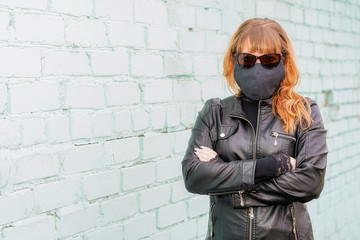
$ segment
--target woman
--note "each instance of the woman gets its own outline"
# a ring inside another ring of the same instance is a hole
[[[277,22],[269,19],[253,18],[242,23],[230,41],[224,60],[224,72],[229,88],[233,95],[223,99],[215,98],[207,100],[196,119],[182,164],[183,176],[186,188],[189,192],[210,195],[208,232],[206,239],[238,240],[243,239],[313,239],[311,222],[305,203],[319,196],[323,188],[328,149],[326,142],[326,132],[318,105],[313,99],[299,95],[293,88],[298,84],[299,74],[291,42],[284,30]]]

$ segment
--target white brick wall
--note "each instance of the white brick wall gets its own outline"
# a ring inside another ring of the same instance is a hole
[[[328,132],[329,158],[324,191],[319,199],[308,203],[316,239],[357,239],[360,222],[356,216],[360,194],[358,190],[360,125],[359,120],[360,109],[359,54],[360,44],[359,20],[360,4],[356,1],[274,1],[266,0],[252,1],[238,0],[230,1],[94,0],[2,0],[0,6],[0,239],[118,240],[137,239],[169,240],[180,239],[205,239],[208,221],[208,197],[191,194],[185,189],[181,171],[181,163],[196,116],[206,100],[215,97],[223,98],[229,95],[222,74],[223,55],[231,36],[246,18],[267,16],[279,21],[292,39],[301,72],[302,85],[296,88],[303,95],[312,97],[319,103]]]

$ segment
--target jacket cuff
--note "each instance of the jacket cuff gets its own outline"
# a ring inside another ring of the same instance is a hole
[[[241,181],[242,185],[239,187],[245,191],[253,191],[255,188],[255,181],[254,183],[255,174],[256,162],[258,161],[252,160],[240,160],[242,161],[238,161],[242,164],[242,170]]]

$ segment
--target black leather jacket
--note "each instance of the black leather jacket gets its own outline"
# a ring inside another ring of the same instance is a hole
[[[305,203],[319,196],[323,188],[328,149],[326,141],[326,135],[327,131],[324,127],[321,113],[317,104],[313,99],[306,97],[311,106],[313,123],[310,128],[303,130],[298,125],[293,134],[286,134],[282,128],[283,122],[272,113],[272,98],[265,100],[259,101],[258,120],[257,126],[252,126],[244,113],[241,102],[241,97],[230,96],[224,99],[214,98],[208,100],[200,111],[193,127],[186,152],[182,162],[182,171],[186,189],[192,193],[210,195],[208,230],[206,239],[220,240],[259,239],[272,239],[276,240],[289,239],[313,239],[312,225]],[[277,177],[258,183],[254,183],[254,175],[256,163],[255,159],[261,158],[279,152],[285,152],[297,159],[297,168]],[[218,153],[218,157],[209,162],[201,162],[194,153],[201,145],[211,148]],[[258,128],[255,135],[254,127]]]

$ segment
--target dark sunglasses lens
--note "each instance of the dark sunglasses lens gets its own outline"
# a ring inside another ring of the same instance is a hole
[[[261,56],[260,59],[264,67],[269,68],[274,68],[279,64],[281,59],[281,55],[279,54],[268,54]]]
[[[241,66],[245,68],[249,68],[253,66],[256,61],[256,57],[253,55],[249,54],[245,54],[241,53],[243,54],[239,54],[238,58],[238,62],[240,65]]]

